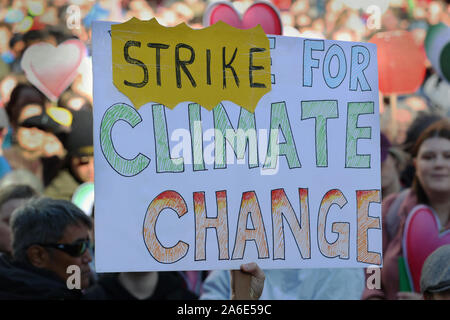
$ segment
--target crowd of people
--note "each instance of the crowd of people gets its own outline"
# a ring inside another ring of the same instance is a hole
[[[91,29],[93,20],[126,21],[132,17],[147,20],[155,17],[162,26],[173,26],[183,22],[194,28],[203,28],[203,15],[209,3],[202,0],[53,0],[0,0],[0,299],[229,299],[235,296],[233,274],[228,271],[145,272],[139,273],[95,274],[93,225],[96,217],[92,207],[82,208],[76,197],[78,189],[94,184],[92,75],[90,71]],[[433,65],[427,59],[425,76],[421,87],[416,92],[399,96],[395,114],[390,112],[391,100],[382,97],[380,101],[383,250],[384,266],[381,271],[381,287],[374,289],[367,288],[367,274],[361,269],[312,269],[262,270],[255,264],[242,265],[241,272],[250,275],[249,299],[450,299],[450,245],[441,246],[430,255],[423,266],[420,290],[405,292],[400,285],[401,271],[398,266],[403,253],[402,238],[408,214],[417,204],[423,204],[433,209],[443,232],[450,229],[450,85],[445,79],[439,78]],[[379,0],[380,20],[376,21],[366,9],[371,1],[329,0],[272,1],[279,9],[284,35],[350,41],[369,41],[374,34],[385,31],[408,30],[418,45],[423,47],[428,28],[439,23],[450,25],[450,3],[440,0]],[[84,41],[89,53],[77,77],[55,102],[28,81],[21,64],[21,59],[26,49],[35,43],[46,42],[55,46],[72,37]],[[73,264],[82,271],[78,290],[69,289],[70,275],[66,269]],[[233,1],[236,9],[243,12],[253,1]],[[390,126],[393,122],[397,124],[394,133]]]

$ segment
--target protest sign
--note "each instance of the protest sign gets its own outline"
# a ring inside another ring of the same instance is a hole
[[[270,57],[269,64],[263,50],[250,51],[249,47],[262,48],[266,45],[257,29],[237,30],[243,40],[250,33],[254,39],[236,43],[222,35],[237,29],[222,24],[201,48],[202,58],[197,60],[197,37],[203,30],[192,30],[184,26],[165,28],[166,42],[156,35],[160,27],[154,22],[134,22],[128,31],[109,22],[94,22],[93,34],[96,270],[102,272],[168,270],[193,270],[238,269],[242,263],[255,261],[263,268],[326,268],[381,266],[381,237],[380,144],[378,101],[378,81],[376,46],[372,44],[262,35],[268,42]],[[219,102],[212,108],[202,106],[195,98],[203,95],[219,95]],[[125,82],[139,84],[139,93],[128,93]],[[256,102],[254,107],[236,105],[245,98]],[[178,102],[182,89],[187,89],[190,96]],[[262,86],[251,86],[251,72],[256,74],[253,82]],[[129,68],[117,77],[116,68]],[[222,48],[208,55],[208,48]],[[177,60],[176,48],[181,48]],[[170,106],[163,106],[170,99]]]
[[[398,95],[412,94],[418,90],[422,84],[426,71],[426,65],[425,67],[426,58],[424,50],[414,40],[412,33],[405,31],[398,31],[382,32],[376,33],[369,41],[377,45],[378,51],[379,89],[382,95],[389,96],[390,121],[389,126],[389,132],[386,132],[391,140],[395,141],[398,134],[398,114],[397,107]],[[404,58],[408,55],[408,59]],[[410,68],[413,64],[414,68]]]

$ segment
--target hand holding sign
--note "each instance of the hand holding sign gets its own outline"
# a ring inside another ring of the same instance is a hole
[[[242,264],[240,270],[231,270],[231,300],[256,300],[261,297],[264,286],[265,276],[263,271],[259,267],[256,263]]]

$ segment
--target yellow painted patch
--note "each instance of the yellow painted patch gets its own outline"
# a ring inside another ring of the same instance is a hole
[[[61,125],[68,127],[72,124],[73,117],[72,113],[68,110],[63,108],[57,107],[51,107],[47,108],[47,113],[53,120]]]
[[[181,102],[189,101],[197,103],[209,110],[213,109],[219,102],[229,100],[253,113],[259,100],[271,90],[270,56],[269,41],[261,26],[246,30],[237,29],[222,22],[201,30],[193,30],[184,23],[174,27],[163,27],[155,20],[143,21],[133,18],[126,22],[111,26],[113,81],[118,90],[127,96],[137,109],[146,103],[151,102],[163,104],[172,109]]]

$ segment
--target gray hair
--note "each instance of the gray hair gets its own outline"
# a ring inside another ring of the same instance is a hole
[[[19,199],[31,199],[39,196],[39,193],[34,189],[31,186],[23,184],[12,184],[7,186],[3,187],[0,186],[0,208],[7,202],[10,200]]]
[[[32,200],[24,206],[14,211],[11,218],[12,242],[13,256],[16,261],[28,263],[27,250],[32,244],[46,244],[55,243],[63,238],[66,227],[70,225],[84,225],[92,230],[92,221],[85,213],[74,204],[66,200],[59,200],[44,197]]]
[[[4,175],[0,180],[0,188],[2,188],[10,185],[23,184],[29,185],[31,187],[41,194],[44,192],[44,186],[42,181],[35,175],[30,171],[26,169],[16,169]]]

